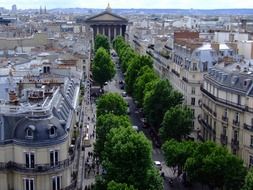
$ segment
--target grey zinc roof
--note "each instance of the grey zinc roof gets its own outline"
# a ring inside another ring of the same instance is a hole
[[[223,89],[227,91],[232,91],[237,94],[253,96],[252,84],[253,78],[252,74],[248,74],[248,72],[245,72],[237,70],[232,70],[224,69],[216,67],[214,67],[210,69],[206,78],[211,79],[215,84],[221,88],[225,88]]]

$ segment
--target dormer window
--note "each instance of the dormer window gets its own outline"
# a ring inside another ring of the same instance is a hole
[[[34,137],[35,126],[31,125],[30,125],[26,128],[25,133],[26,131],[26,138],[29,139],[33,139]]]
[[[49,128],[49,134],[50,138],[52,138],[56,136],[57,135],[56,131],[56,127],[53,125],[52,124]]]

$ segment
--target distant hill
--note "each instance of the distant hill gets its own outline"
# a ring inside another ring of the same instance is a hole
[[[113,9],[113,12],[120,14],[169,14],[173,14],[178,15],[176,14],[185,15],[253,15],[253,9]],[[87,13],[92,14],[100,12],[104,11],[102,10],[104,9],[99,9],[79,8],[67,8],[63,9],[53,9],[49,10],[49,12],[53,12],[72,13]]]

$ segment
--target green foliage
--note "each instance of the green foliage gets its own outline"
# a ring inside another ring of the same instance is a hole
[[[127,113],[127,104],[125,100],[117,93],[106,93],[99,98],[97,102],[97,116],[99,116],[103,114],[106,114],[111,113],[115,115],[126,115]]]
[[[135,190],[133,186],[131,185],[129,186],[125,183],[118,183],[114,181],[110,181],[107,186],[107,190]]]
[[[201,142],[194,152],[192,156],[188,158],[185,164],[185,169],[187,172],[190,180],[199,182],[207,185],[212,188],[218,187],[219,188],[225,187],[227,189],[235,190],[240,188],[243,184],[246,173],[246,169],[244,168],[242,160],[231,154],[225,149],[211,142],[207,142],[203,143]]]
[[[137,101],[138,101],[139,105],[143,106],[141,105],[143,105],[144,94],[145,96],[144,92],[146,85],[150,82],[158,79],[157,75],[154,72],[150,67],[146,66],[144,66],[140,71],[138,75],[139,75],[134,85],[134,96]]]
[[[104,149],[104,144],[106,140],[106,136],[112,128],[125,127],[125,128],[131,126],[131,124],[128,117],[123,115],[119,116],[111,114],[104,114],[106,115],[101,115],[97,118],[96,127],[96,139],[95,150],[99,157],[101,158],[101,154]]]
[[[126,89],[129,94],[131,94],[133,91],[134,85],[136,80],[138,76],[138,74],[142,67],[147,66],[151,68],[152,68],[152,66],[153,62],[149,56],[137,56],[132,59],[130,64],[127,69],[125,81],[126,81]]]
[[[159,128],[164,116],[165,112],[172,107],[182,103],[183,97],[180,93],[173,90],[171,85],[170,84],[167,80],[160,80],[154,84],[153,89],[146,93],[144,99],[144,112],[149,122],[155,127]]]
[[[150,184],[149,186],[150,181],[147,181],[151,178],[156,178],[149,173],[149,171],[153,166],[151,156],[151,144],[144,135],[143,133],[139,133],[130,127],[127,128],[121,127],[119,128],[111,129],[109,133],[106,138],[107,140],[104,147],[103,158],[102,166],[107,172],[105,176],[106,181],[114,180],[120,183],[132,184],[136,189],[144,189],[149,190]]]
[[[103,86],[105,82],[110,80],[114,77],[115,73],[116,73],[114,64],[111,59],[109,53],[102,47],[97,50],[92,67],[93,76],[95,81],[100,84],[101,88]]]
[[[107,36],[99,34],[97,35],[96,36],[94,46],[95,52],[97,52],[97,50],[101,47],[103,47],[109,54],[110,50],[110,46],[109,41],[107,37]]]
[[[192,125],[193,117],[192,112],[188,107],[179,105],[181,106],[172,107],[165,113],[164,118],[162,123],[162,127],[160,129],[160,135],[163,141],[165,141],[172,138],[176,139],[177,141],[181,141],[183,137],[184,137],[190,134],[192,130]]]
[[[185,164],[187,159],[192,156],[192,155],[194,151],[198,145],[196,142],[190,141],[185,141],[179,142],[173,139],[167,141],[163,144],[162,149],[163,150],[166,163],[167,166],[172,167],[178,166],[178,168],[183,168]]]
[[[252,190],[253,188],[253,169],[251,168],[248,172],[245,178],[245,183],[242,189],[243,190]]]

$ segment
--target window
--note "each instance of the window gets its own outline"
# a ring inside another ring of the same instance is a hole
[[[55,137],[57,133],[56,132],[56,127],[55,126],[51,126],[49,129],[49,134],[50,138],[51,138]]]
[[[253,165],[253,156],[251,154],[249,157],[249,167],[252,167]]]
[[[197,71],[197,64],[195,63],[193,63],[193,71]]]
[[[237,95],[237,104],[240,105],[241,103],[241,96],[239,95]]]
[[[224,117],[227,118],[228,114],[227,115],[228,111],[225,107],[224,113]]]
[[[34,185],[34,178],[24,178],[24,190],[35,190]]]
[[[26,168],[34,168],[35,161],[35,157],[34,152],[26,152],[25,155],[25,160]]]
[[[52,190],[60,190],[61,188],[61,176],[53,176],[52,179]]]
[[[226,136],[227,129],[224,125],[223,127],[222,134]]]
[[[26,131],[26,138],[28,138],[32,139],[33,137],[33,131],[29,128],[27,128]]]
[[[235,120],[238,124],[240,120],[240,114],[237,112],[236,112],[235,116]]]
[[[203,65],[203,70],[205,73],[208,69],[208,62],[204,62],[202,63]]]
[[[53,151],[50,151],[50,166],[53,166],[51,167],[58,165],[59,159],[59,151],[57,150]]]
[[[193,118],[195,118],[195,109],[191,109]]]
[[[239,132],[236,130],[234,130],[234,141],[237,141],[238,140]]]
[[[253,135],[251,135],[250,142],[250,146],[253,147]]]
[[[195,87],[192,87],[191,93],[195,95]]]
[[[191,98],[191,105],[195,105],[195,98]]]

